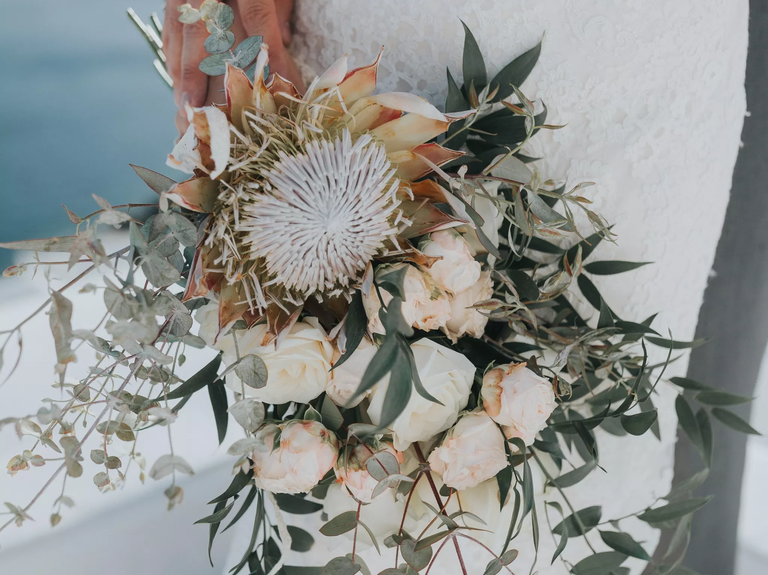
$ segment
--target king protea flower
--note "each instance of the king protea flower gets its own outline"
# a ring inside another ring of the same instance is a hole
[[[265,46],[257,58],[253,84],[242,70],[228,66],[225,78],[226,105],[187,109],[190,126],[167,160],[170,165],[195,176],[172,187],[163,197],[188,209],[210,214],[189,274],[185,300],[215,294],[219,302],[219,326],[222,330],[240,318],[250,326],[265,317],[269,325],[265,344],[295,322],[303,306],[322,301],[347,301],[359,284],[367,266],[378,259],[430,262],[408,242],[408,238],[466,223],[435,208],[437,202],[446,202],[445,191],[431,180],[416,182],[437,167],[462,154],[428,142],[446,131],[451,122],[461,116],[447,117],[421,97],[405,93],[374,94],[379,58],[372,65],[348,71],[346,55],[313,82],[303,97],[291,83],[275,74],[267,84],[262,76],[269,57]]]

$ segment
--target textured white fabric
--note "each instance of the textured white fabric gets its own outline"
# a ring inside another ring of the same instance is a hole
[[[692,339],[726,208],[745,110],[744,76],[748,35],[748,0],[543,0],[296,0],[295,54],[302,63],[320,72],[346,52],[355,66],[371,62],[382,44],[386,47],[379,74],[379,89],[417,92],[440,106],[444,101],[446,65],[460,78],[463,35],[460,18],[474,31],[492,74],[543,38],[540,62],[522,88],[527,97],[544,101],[550,110],[549,123],[568,124],[563,130],[538,134],[528,154],[547,158],[539,163],[544,175],[569,182],[594,181],[599,185],[586,191],[596,210],[617,226],[618,245],[601,244],[595,258],[654,262],[632,273],[595,279],[608,303],[622,318],[638,321],[660,311],[654,327],[679,339]],[[566,493],[576,509],[602,504],[604,519],[621,517],[653,502],[668,491],[672,475],[676,423],[671,389],[663,387],[655,403],[660,410],[661,442],[650,436],[620,439],[597,430],[603,468]],[[542,537],[538,570],[541,575],[568,572],[560,561],[549,567],[555,544],[543,515],[543,499],[560,499],[541,488],[537,492]],[[291,557],[289,564],[317,564],[331,557],[322,550],[337,543],[319,539],[311,553]],[[463,545],[470,574],[481,573],[490,557],[483,549]],[[651,552],[658,537],[639,521],[621,522]],[[528,571],[530,542],[523,537],[512,546],[522,553],[514,565],[516,574]],[[570,541],[563,557],[574,564],[585,554],[583,538]],[[393,565],[391,557],[385,564],[370,550],[362,554],[373,573]],[[682,358],[668,370],[667,375],[684,374],[688,359]],[[595,549],[607,550],[594,531],[588,537]],[[437,565],[432,572],[451,575],[461,570]],[[448,547],[442,554],[455,565],[455,552]],[[496,537],[503,538],[507,523],[501,520]]]

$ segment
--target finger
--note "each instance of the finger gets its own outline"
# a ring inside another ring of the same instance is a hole
[[[207,91],[207,76],[199,68],[200,62],[208,55],[204,47],[204,42],[208,35],[204,22],[198,22],[194,24],[185,24],[183,30],[183,46],[181,64],[181,76],[179,90],[182,99],[186,98],[191,106],[199,107],[204,104]]]
[[[283,43],[286,47],[290,46],[292,38],[292,31],[291,24],[294,2],[293,0],[275,0],[276,13]]]
[[[180,82],[182,43],[183,45],[182,32],[183,24],[178,20],[179,13],[178,8],[181,4],[183,0],[167,0],[165,9],[162,35],[163,49],[166,56],[166,64],[168,72],[174,82],[174,86]]]
[[[264,41],[269,47],[269,60],[270,70],[277,73],[291,81],[301,90],[303,90],[300,74],[284,45],[277,14],[277,10],[274,0],[237,0],[232,5],[237,19],[239,15],[248,36],[261,35]]]

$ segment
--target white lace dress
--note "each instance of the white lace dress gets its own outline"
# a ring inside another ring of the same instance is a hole
[[[547,158],[539,163],[545,175],[570,182],[593,181],[599,184],[588,191],[597,211],[615,225],[619,245],[601,244],[595,258],[654,262],[634,272],[595,280],[607,302],[623,318],[639,321],[661,311],[653,326],[682,340],[692,339],[726,209],[745,110],[744,78],[748,35],[748,0],[643,0],[632,2],[621,0],[296,0],[296,58],[320,72],[346,52],[355,66],[372,61],[382,44],[386,47],[379,74],[380,90],[417,92],[439,106],[445,101],[446,67],[460,77],[464,21],[477,37],[491,74],[543,38],[540,61],[522,89],[529,98],[544,100],[550,111],[548,123],[568,124],[564,130],[539,134],[528,153]],[[604,473],[596,470],[586,481],[566,491],[575,509],[602,504],[604,518],[618,518],[651,504],[668,490],[671,482],[676,428],[672,389],[665,388],[655,402],[660,412],[661,442],[649,434],[640,438],[619,438],[597,430]],[[558,499],[540,485],[538,511],[542,528],[538,570],[541,575],[568,572],[561,561],[549,566],[556,545],[543,516],[543,499]],[[291,554],[288,564],[320,564],[351,549],[319,536],[310,554]],[[470,575],[482,573],[490,555],[468,542],[462,546]],[[658,537],[642,523],[630,520],[621,524],[652,552]],[[512,546],[522,551],[513,571],[524,574],[533,560],[526,534]],[[571,540],[563,556],[574,564],[586,553],[583,538]],[[384,562],[370,549],[362,554],[374,574],[393,564],[391,556]],[[435,566],[432,573],[460,574],[454,549],[442,551],[453,567]],[[684,374],[688,359],[680,358],[666,375]],[[594,531],[588,536],[595,549],[607,550]],[[508,522],[498,521],[496,539],[504,539]],[[380,510],[364,508],[362,518],[373,520]]]

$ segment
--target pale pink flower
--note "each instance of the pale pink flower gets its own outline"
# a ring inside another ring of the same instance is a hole
[[[507,438],[519,437],[528,445],[532,444],[537,433],[546,427],[546,421],[557,406],[552,383],[546,379],[537,375],[522,363],[499,366],[487,372],[484,377],[481,391],[484,408],[494,421],[503,426]]]

